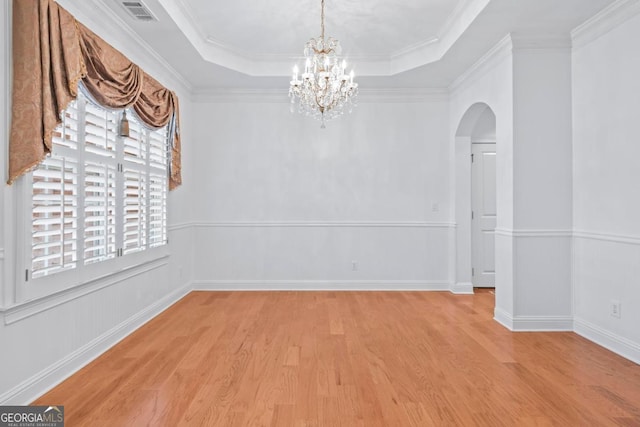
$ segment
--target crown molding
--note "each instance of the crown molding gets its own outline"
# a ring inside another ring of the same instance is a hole
[[[465,19],[465,12],[467,12],[473,7],[477,8],[480,4],[481,7],[480,10],[484,9],[490,0],[480,0],[482,1],[475,0],[476,5],[473,5],[474,0],[466,0],[464,1],[459,1],[453,11],[442,24],[435,38],[439,40],[443,39],[455,24],[455,23]],[[472,10],[471,14],[475,17],[479,12],[474,14]]]
[[[204,60],[251,76],[287,76],[291,68],[291,64],[301,59],[302,55],[274,54],[257,54],[241,50],[208,34],[200,27],[190,6],[183,0],[157,0],[160,4]],[[436,36],[386,55],[348,56],[348,60],[357,62],[357,75],[362,76],[390,76],[440,60],[473,22],[491,0],[468,0],[458,4],[442,26]]]
[[[577,27],[571,32],[571,36],[574,48],[579,48],[591,42],[632,18],[640,14],[640,1],[636,0],[617,0],[589,19]]]
[[[443,25],[435,40],[431,39],[410,46],[391,55],[388,62],[390,70],[388,75],[393,75],[423,66],[441,60],[444,56],[459,39],[485,8],[489,4],[491,0],[469,0],[459,4],[449,18]],[[359,65],[359,75],[363,74]]]
[[[180,85],[182,91],[189,93],[192,88],[188,80],[160,55],[145,41],[123,20],[101,0],[85,0],[81,2],[72,0],[54,0],[73,15],[78,20],[111,44],[118,44],[117,48],[127,56],[131,56],[142,59],[146,62],[155,65],[154,69],[150,73],[153,77],[167,86]]]
[[[561,50],[566,50],[572,47],[571,37],[567,34],[535,34],[513,33],[511,35],[512,46],[513,50],[541,50],[545,51],[558,49]]]
[[[466,87],[476,81],[512,53],[513,45],[511,33],[509,34],[502,39],[492,48],[462,74],[449,86],[449,90],[452,94]]]
[[[227,88],[217,88],[197,87],[191,94],[191,100],[195,103],[287,103],[291,102],[288,96],[288,89],[285,87],[278,89],[271,88],[267,89],[249,89]]]
[[[403,103],[438,102],[444,102],[449,100],[449,91],[445,88],[393,88],[387,89],[383,88],[375,89],[360,89],[358,94],[357,101],[361,103],[372,102],[399,102]]]
[[[191,94],[191,100],[196,103],[290,103],[287,88],[241,89],[209,88],[204,87],[195,89]],[[368,89],[360,90],[356,99],[358,103],[383,102],[418,103],[423,102],[446,102],[449,98],[449,91],[445,88],[382,88],[378,89]]]

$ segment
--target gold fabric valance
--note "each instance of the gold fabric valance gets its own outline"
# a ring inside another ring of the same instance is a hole
[[[132,107],[142,121],[152,128],[159,128],[170,124],[171,158],[169,188],[173,189],[181,184],[179,106],[178,97],[138,67],[122,54],[80,23],[71,15],[52,0],[13,0],[13,73],[12,118],[9,151],[9,183],[38,165],[51,150],[53,130],[61,123],[62,113],[69,103],[77,97],[78,84],[80,80],[95,100],[103,106],[116,109]]]

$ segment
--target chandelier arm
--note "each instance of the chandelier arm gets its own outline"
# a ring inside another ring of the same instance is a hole
[[[324,97],[326,93],[326,87],[325,85],[325,89],[321,91],[319,90],[316,91],[314,96],[316,104],[321,110],[323,113],[324,111],[325,106],[321,104],[320,99],[324,98]]]

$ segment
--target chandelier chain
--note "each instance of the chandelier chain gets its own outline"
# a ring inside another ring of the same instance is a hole
[[[324,4],[325,6],[325,0],[321,0],[321,38],[324,39],[325,37],[325,9]]]

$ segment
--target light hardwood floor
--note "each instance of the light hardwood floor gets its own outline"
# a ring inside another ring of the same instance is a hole
[[[486,291],[472,296],[426,292],[193,292],[34,403],[65,405],[66,426],[346,426],[502,426],[604,426],[611,425],[640,426],[640,367],[572,333],[512,333],[492,320],[494,296]]]

